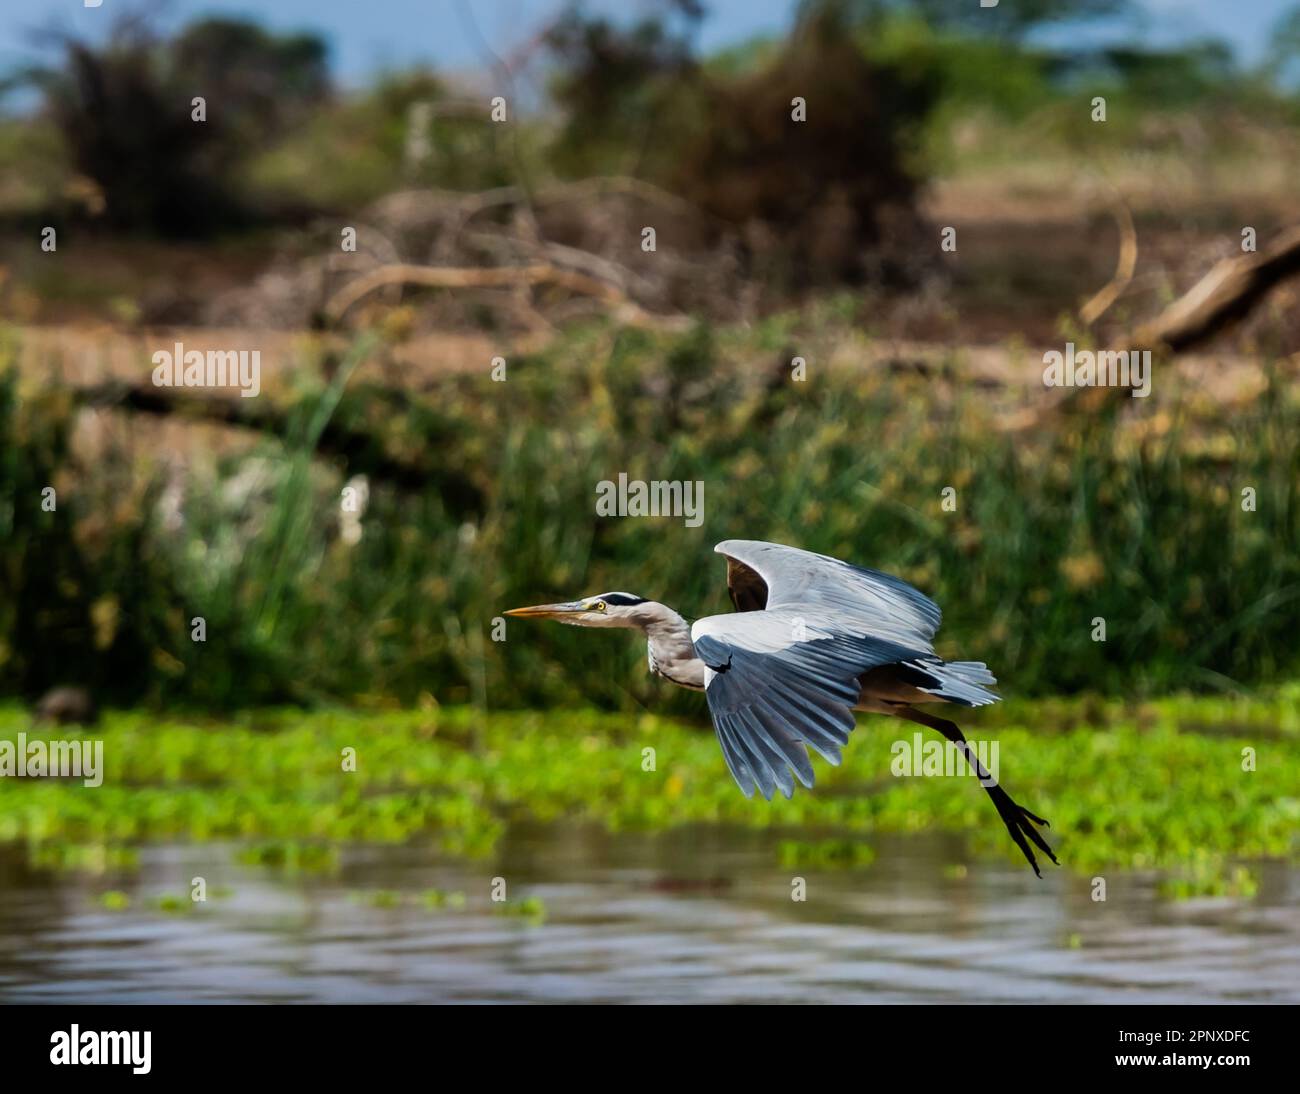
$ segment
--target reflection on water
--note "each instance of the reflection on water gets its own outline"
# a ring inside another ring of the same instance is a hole
[[[615,835],[569,827],[513,829],[494,862],[466,864],[413,848],[351,848],[344,853],[340,872],[328,878],[239,865],[231,845],[178,845],[144,848],[140,870],[128,877],[87,879],[32,872],[13,850],[0,857],[0,994],[4,1001],[186,1002],[199,1001],[431,1002],[446,1001],[1141,1002],[1300,1001],[1300,870],[1266,863],[1256,900],[1171,903],[1157,897],[1152,876],[1111,875],[1107,902],[1092,902],[1088,880],[1055,870],[1042,881],[1007,862],[974,862],[962,878],[949,866],[963,860],[959,842],[944,837],[875,839],[876,861],[866,869],[819,871],[781,868],[774,834],[697,827],[658,835]],[[488,893],[497,875],[506,878],[510,900],[539,896],[547,909],[542,924],[494,913]],[[185,894],[194,875],[229,893],[189,912],[168,914],[151,904],[159,893]],[[416,896],[432,888],[466,892],[464,908],[429,909]],[[132,894],[130,910],[105,911],[96,896],[112,887]],[[358,891],[404,893],[393,908],[358,901]],[[795,872],[807,879],[807,901],[789,899]]]

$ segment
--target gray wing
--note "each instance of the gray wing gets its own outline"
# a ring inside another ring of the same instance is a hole
[[[705,691],[716,732],[729,770],[746,797],[757,789],[769,800],[778,787],[787,798],[793,794],[795,776],[806,788],[814,784],[814,772],[806,750],[811,748],[835,766],[855,724],[853,709],[860,695],[859,677],[871,668],[914,657],[916,651],[887,639],[852,634],[821,626],[786,608],[709,617],[697,621],[691,631],[696,653],[705,663]]]
[[[900,579],[884,573],[851,565],[830,557],[787,546],[759,541],[729,540],[716,544],[715,551],[728,559],[728,584],[736,607],[742,611],[787,608],[800,610],[809,618],[827,624],[840,624],[851,633],[864,633],[898,642],[920,653],[933,653],[931,642],[941,622],[941,610],[931,599]]]
[[[738,614],[703,618],[692,627],[692,639],[698,656],[705,662],[705,692],[719,741],[732,776],[748,797],[757,789],[769,800],[778,787],[788,798],[793,793],[793,775],[808,788],[814,782],[808,747],[836,765],[855,723],[853,709],[860,697],[862,675],[875,667],[899,663],[938,662],[931,643],[942,617],[937,605],[913,587],[892,576],[791,547],[757,541],[728,540],[714,548],[727,558],[729,589]]]

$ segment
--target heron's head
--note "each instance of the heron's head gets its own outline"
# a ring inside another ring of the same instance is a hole
[[[519,608],[506,611],[504,615],[523,618],[551,619],[566,624],[589,627],[639,627],[643,624],[641,606],[650,603],[643,598],[624,592],[610,592],[573,601]]]

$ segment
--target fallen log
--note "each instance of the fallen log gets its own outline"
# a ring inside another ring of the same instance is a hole
[[[1285,231],[1270,245],[1261,251],[1221,260],[1190,290],[1153,319],[1137,328],[1128,341],[1133,348],[1150,349],[1166,348],[1174,352],[1179,352],[1208,340],[1242,319],[1281,281],[1300,272],[1300,224]]]

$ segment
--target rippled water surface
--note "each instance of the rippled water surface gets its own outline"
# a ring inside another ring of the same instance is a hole
[[[1265,864],[1255,900],[1172,902],[1157,896],[1155,876],[1108,877],[1108,901],[1093,902],[1088,880],[1054,869],[1043,881],[1005,861],[971,861],[961,877],[962,845],[946,838],[873,839],[876,861],[862,869],[825,871],[781,867],[775,834],[698,828],[657,835],[609,835],[582,828],[514,828],[495,859],[473,864],[413,848],[355,847],[344,852],[338,872],[322,875],[240,865],[232,845],[157,846],[143,849],[140,869],[125,877],[89,878],[31,871],[15,851],[0,859],[0,998],[5,1001],[634,1002],[1300,1002],[1300,870]],[[166,913],[155,904],[159,893],[186,894],[193,876],[203,876],[216,896],[193,910]],[[490,898],[493,877],[505,877],[508,899],[540,898],[545,918],[501,914]],[[432,889],[465,893],[464,907],[430,908],[421,895]],[[132,901],[126,910],[107,911],[99,895],[120,888]],[[791,900],[791,877],[806,878],[807,900]]]

